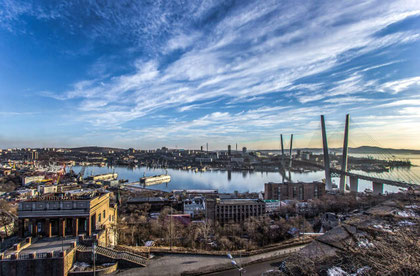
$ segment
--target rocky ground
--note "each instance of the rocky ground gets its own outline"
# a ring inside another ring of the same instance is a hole
[[[420,275],[420,199],[419,194],[413,193],[404,194],[385,201],[363,212],[352,215],[342,223],[318,238],[297,253],[291,256],[285,261],[280,269],[267,274],[270,275],[338,275],[342,276],[349,275]]]

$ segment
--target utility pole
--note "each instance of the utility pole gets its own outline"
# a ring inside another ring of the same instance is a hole
[[[93,275],[95,276],[96,274],[96,244],[94,240],[93,243],[93,247],[92,245],[93,255]]]
[[[172,251],[172,200],[170,203],[170,251]]]

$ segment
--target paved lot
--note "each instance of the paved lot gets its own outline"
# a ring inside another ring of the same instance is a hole
[[[71,243],[72,243],[76,240],[74,237],[70,237],[65,239],[64,240],[57,237],[52,237],[54,238],[44,238],[40,239],[26,248],[21,251],[20,254],[27,254],[36,252],[37,253],[42,253],[54,251],[58,251],[65,250],[69,248]]]
[[[222,264],[228,265],[231,261],[226,258],[228,257],[210,256],[202,256],[178,254],[174,255],[169,255],[158,257],[153,258],[155,259],[150,260],[148,266],[144,268],[132,269],[122,271],[117,274],[124,275],[148,275],[152,276],[170,275],[172,276],[179,275],[183,272],[188,271],[192,271],[201,267],[208,266],[214,266]]]
[[[167,255],[150,260],[148,266],[144,268],[136,268],[118,272],[118,275],[146,275],[155,276],[168,275],[172,276],[179,275],[186,272],[209,273],[217,268],[228,269],[233,266],[228,258],[224,256],[214,256],[192,255],[172,254],[174,255]],[[240,258],[235,258],[237,262],[245,264],[269,258],[273,258],[276,260],[269,262],[265,262],[247,267],[249,269],[250,273],[254,271],[258,273],[258,271],[264,272],[266,268],[273,269],[272,263],[276,263],[277,258],[279,262],[282,257],[292,251],[298,250],[304,246],[298,246],[288,249],[284,249],[265,253],[253,256]],[[213,274],[216,275],[236,275],[234,270],[228,270],[220,274]],[[245,275],[260,275],[261,273],[257,274],[247,274]]]

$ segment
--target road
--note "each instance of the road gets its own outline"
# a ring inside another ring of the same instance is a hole
[[[148,267],[128,269],[129,270],[121,271],[117,275],[145,275],[154,276],[169,275],[173,276],[188,273],[194,273],[195,275],[209,273],[212,271],[219,270],[228,269],[220,274],[213,274],[215,275],[239,275],[239,273],[235,274],[238,271],[231,270],[229,269],[232,265],[226,256],[212,256],[181,254],[167,254],[167,255],[157,257],[149,261]],[[295,252],[306,245],[300,245],[289,248],[277,250],[243,258],[235,260],[239,263],[248,263],[266,259],[274,259],[274,261],[267,261],[252,265],[246,266],[247,271],[249,270],[246,275],[259,275],[266,270],[273,269],[272,265],[279,261],[290,253]]]
[[[284,257],[273,260],[250,265],[249,266],[245,266],[245,272],[241,274],[244,276],[259,276],[264,272],[268,271],[269,270],[277,270],[280,264],[287,256],[284,256]],[[239,270],[235,269],[231,269],[233,270],[228,270],[221,272],[206,274],[206,276],[240,276]]]

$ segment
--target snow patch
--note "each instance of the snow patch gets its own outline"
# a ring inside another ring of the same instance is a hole
[[[370,242],[366,239],[362,239],[360,240],[359,240],[357,245],[362,248],[369,248],[374,247],[374,244]]]
[[[373,226],[374,228],[382,230],[388,232],[394,232],[390,229],[390,225],[384,225],[378,224],[374,224]]]
[[[327,274],[329,276],[354,276],[363,275],[366,271],[370,270],[370,267],[366,266],[361,268],[360,268],[355,272],[357,273],[348,273],[339,267],[333,267],[328,269]]]
[[[398,214],[396,215],[403,217],[416,217],[416,214],[412,211],[400,211],[396,213]]]
[[[72,270],[75,271],[84,271],[91,266],[90,265],[90,264],[83,262],[75,262],[73,265]]]
[[[339,267],[333,267],[328,269],[327,274],[329,276],[346,276],[350,275],[350,274],[346,272],[342,269]]]
[[[405,220],[403,221],[401,221],[397,224],[400,226],[412,226],[417,224],[411,221]]]

